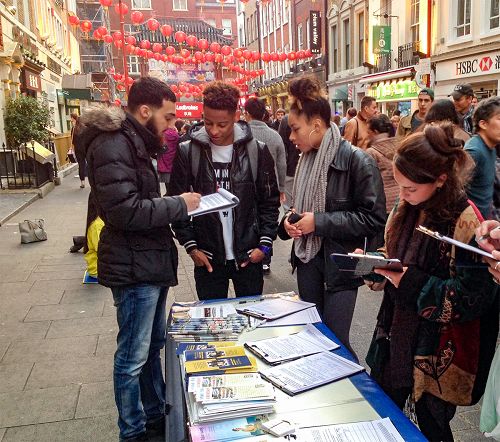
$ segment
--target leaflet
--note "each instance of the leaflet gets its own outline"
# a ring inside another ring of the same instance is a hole
[[[280,298],[275,299],[271,299],[255,303],[245,306],[237,306],[236,308],[237,312],[242,313],[262,319],[271,320],[277,319],[315,306],[315,304],[313,303],[297,300],[292,300]]]
[[[188,216],[197,216],[204,215],[209,213],[216,212],[228,209],[235,207],[239,204],[239,198],[226,190],[221,188],[218,188],[217,192],[209,195],[205,195],[201,197],[200,204],[198,208],[192,211],[188,212]]]
[[[296,360],[272,367],[261,371],[261,375],[283,391],[288,394],[293,395],[312,389],[355,374],[364,370],[362,366],[329,352],[323,352],[305,357]]]
[[[281,318],[270,321],[265,321],[256,326],[260,328],[280,326],[298,325],[318,323],[322,322],[319,314],[316,307],[311,307],[296,313],[291,314]]]
[[[210,387],[224,387],[240,385],[244,386],[249,385],[253,385],[261,381],[261,376],[257,373],[246,373],[242,374],[217,375],[207,376],[193,376],[188,379],[188,392],[195,392],[201,388]]]
[[[375,442],[405,442],[389,418],[384,418],[374,421],[362,422],[306,428],[298,430],[296,440],[303,442],[364,442],[368,441]]]
[[[194,392],[197,401],[202,402],[203,404],[216,402],[221,403],[225,401],[257,400],[268,399],[275,400],[274,387],[270,384],[261,379],[260,382],[252,385],[243,386],[215,387],[210,387],[202,388]]]
[[[309,323],[303,330],[295,334],[275,337],[258,341],[248,342],[245,345],[248,349],[270,364],[274,364],[295,359],[324,351],[329,351],[339,348],[340,346],[323,335],[317,328]]]
[[[225,318],[231,315],[236,314],[236,310],[232,304],[227,303],[223,304],[211,305],[209,304],[202,306],[191,307],[189,310],[189,316],[192,318]]]

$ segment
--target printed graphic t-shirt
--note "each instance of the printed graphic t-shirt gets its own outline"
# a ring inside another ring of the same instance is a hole
[[[211,143],[210,144],[212,155],[212,161],[214,168],[218,187],[231,192],[230,179],[230,169],[233,152],[233,145],[223,146],[217,146]],[[227,260],[233,260],[235,259],[233,251],[233,209],[228,209],[219,212],[220,220],[222,225],[225,250]]]

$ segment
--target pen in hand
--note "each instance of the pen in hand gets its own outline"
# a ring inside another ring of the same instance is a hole
[[[492,232],[496,230],[500,230],[500,226],[497,226],[489,232],[484,235],[478,238],[478,242],[483,241],[490,238],[491,231]]]
[[[194,190],[192,185],[190,185],[190,192],[193,193],[194,193]]]
[[[367,237],[365,237],[364,240],[364,245],[363,254],[366,255],[367,243]]]

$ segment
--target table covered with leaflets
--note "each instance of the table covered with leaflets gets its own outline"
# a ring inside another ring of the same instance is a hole
[[[422,441],[426,440],[416,427],[376,384],[329,329],[322,323],[314,304],[303,302],[293,292],[253,297],[175,304],[169,314],[165,373],[167,389],[167,402],[172,405],[167,421],[167,440],[171,442],[190,441],[197,442],[234,441],[251,442],[294,441],[315,442],[372,441],[383,442]]]

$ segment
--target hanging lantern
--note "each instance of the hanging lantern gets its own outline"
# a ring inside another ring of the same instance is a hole
[[[179,43],[183,43],[186,39],[187,36],[186,36],[185,32],[181,31],[177,31],[174,36],[175,40]]]
[[[243,53],[243,58],[248,61],[250,61],[252,57],[252,52],[248,50],[244,50]]]
[[[242,57],[243,53],[243,52],[239,47],[237,50],[236,48],[233,52],[234,57],[238,58],[237,59]]]
[[[128,44],[127,46],[126,44],[126,50],[127,54],[132,55],[135,53],[136,47],[133,45]]]
[[[139,45],[142,49],[149,50],[151,48],[151,44],[150,41],[146,40],[142,40],[139,44]]]
[[[134,79],[130,77],[128,77],[127,80],[127,85],[130,86],[134,83]]]
[[[269,55],[271,56],[271,61],[279,61],[279,54],[275,52],[273,52]]]
[[[104,26],[100,26],[97,30],[101,36],[101,37],[105,37],[103,36],[107,35],[108,31],[106,27]]]
[[[188,35],[186,39],[186,43],[192,48],[196,47],[198,41],[197,37],[193,35]]]
[[[287,61],[287,54],[285,53],[281,53],[277,54],[279,55],[279,61],[284,62],[286,59]]]
[[[152,59],[150,58],[154,58],[154,54],[153,51],[149,50],[147,52],[147,58]]]
[[[204,54],[202,52],[198,51],[197,50],[194,54],[194,57],[196,61],[201,63],[202,62],[204,58]]]
[[[98,30],[94,30],[92,35],[95,40],[102,40],[103,36],[100,34]]]
[[[256,61],[260,60],[260,53],[257,51],[253,51],[252,54],[252,61],[256,62]]]
[[[197,43],[198,48],[202,50],[203,51],[207,50],[209,47],[209,42],[205,39],[199,39]]]
[[[308,58],[312,57],[313,54],[312,53],[311,49],[307,49],[305,52],[305,57]]]
[[[115,73],[113,75],[113,79],[117,82],[121,81],[122,79],[122,78],[121,74]]]
[[[112,0],[99,0],[100,3],[102,7],[106,9],[111,6],[112,6]]]
[[[152,18],[150,18],[147,22],[147,26],[149,30],[154,32],[155,31],[159,28],[160,24],[159,23],[156,19]]]
[[[213,62],[215,57],[213,53],[209,52],[208,51],[205,55],[205,60],[208,62]]]
[[[111,44],[113,42],[113,38],[112,36],[108,34],[103,37],[103,41],[108,44]]]
[[[128,6],[124,3],[119,3],[115,5],[115,12],[120,15],[125,15],[127,14],[129,10]]]
[[[175,54],[175,48],[172,46],[167,46],[165,50],[165,53],[169,56],[171,56]]]
[[[131,19],[132,23],[136,26],[138,26],[142,24],[144,20],[144,15],[142,12],[138,11],[133,11],[131,14]]]
[[[170,37],[173,31],[173,29],[170,25],[166,24],[160,27],[160,31],[164,37]]]
[[[92,29],[92,22],[89,20],[84,20],[80,22],[80,29],[85,33],[89,33]]]
[[[296,58],[296,53],[292,51],[293,52],[288,53],[288,60],[292,61],[296,59],[297,57]]]
[[[300,50],[296,53],[297,59],[302,59],[306,58],[305,52],[304,50]]]
[[[121,49],[123,46],[123,40],[116,40],[115,39],[114,44],[117,49]]]
[[[268,52],[264,52],[261,54],[261,58],[264,63],[269,63],[271,61],[271,57],[269,53]]]
[[[161,57],[161,54],[159,53],[154,53],[154,54],[153,58],[157,61],[160,61]]]
[[[214,58],[214,61],[217,63],[222,63],[223,59],[224,59],[222,54],[216,54]]]
[[[119,99],[115,99],[114,101],[114,105],[117,106],[121,106],[121,100]]]
[[[113,40],[115,41],[119,40],[123,40],[123,36],[121,32],[119,31],[115,31],[112,35]]]
[[[221,53],[222,54],[226,56],[229,56],[231,54],[232,50],[229,46],[225,45],[223,46],[222,47],[220,51]]]
[[[80,22],[79,18],[75,15],[70,15],[68,19],[71,26],[75,26],[73,27],[79,26]]]
[[[135,37],[131,35],[127,36],[125,40],[126,40],[127,44],[130,45],[135,46],[137,42]]]
[[[153,52],[158,53],[160,53],[163,49],[162,44],[158,43],[154,43],[152,46],[152,48]]]
[[[215,53],[219,53],[221,51],[221,47],[219,43],[215,42],[212,42],[210,45],[210,51],[214,52]]]
[[[191,55],[189,50],[185,49],[183,49],[180,51],[180,55],[185,59],[187,59]]]

